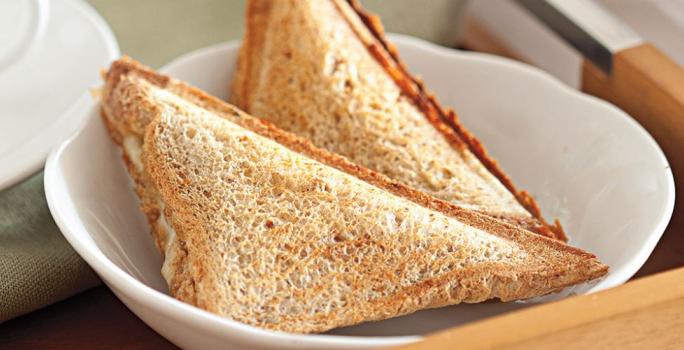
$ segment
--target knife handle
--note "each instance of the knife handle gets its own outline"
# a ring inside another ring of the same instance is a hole
[[[613,62],[613,73],[609,76],[591,63],[585,60],[583,64],[581,86],[583,91],[611,102],[624,110],[633,117],[653,135],[667,155],[677,179],[678,185],[684,185],[684,158],[682,154],[684,143],[684,69],[665,54],[650,44],[646,43],[615,54]]]

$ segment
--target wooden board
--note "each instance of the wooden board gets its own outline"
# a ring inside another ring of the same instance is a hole
[[[47,350],[92,349],[104,350],[135,349],[176,350],[178,348],[156,333],[126,308],[106,286],[102,285],[40,310],[0,324],[0,349],[17,350],[31,350],[36,349]]]
[[[403,349],[559,349],[680,349],[684,347],[684,268],[640,279],[619,287],[593,294],[571,298],[478,322],[438,333],[429,337],[425,341],[398,348]]]

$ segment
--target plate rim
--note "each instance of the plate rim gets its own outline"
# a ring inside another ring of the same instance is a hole
[[[48,157],[52,150],[74,134],[73,130],[80,130],[79,126],[86,121],[82,118],[74,121],[64,128],[50,133],[54,138],[54,142],[43,143],[39,141],[46,131],[45,127],[22,142],[20,146],[4,154],[1,158],[8,158],[15,162],[8,165],[4,170],[0,170],[0,191],[11,187],[39,172],[44,166]],[[110,27],[101,15],[89,4],[82,0],[65,0],[62,5],[73,7],[74,12],[81,13],[93,26],[97,35],[102,38],[106,48],[108,63],[121,55],[117,40]],[[63,120],[72,115],[74,110],[79,108],[79,103],[82,97],[78,96],[73,104],[68,107],[63,113],[56,115],[53,121]],[[32,146],[38,148],[38,150],[31,150]],[[37,142],[39,146],[33,146]],[[49,17],[48,22],[53,18]],[[51,6],[55,6],[54,2]]]
[[[177,300],[150,287],[139,281],[117,266],[103,254],[101,250],[90,251],[80,237],[87,237],[88,233],[81,221],[69,223],[65,220],[69,217],[59,199],[65,189],[60,190],[57,183],[61,177],[59,170],[60,158],[67,148],[81,133],[86,125],[85,121],[78,130],[50,153],[45,169],[44,185],[49,208],[58,226],[74,249],[101,275],[108,285],[113,284],[110,288],[118,289],[128,297],[164,315],[171,315],[178,317],[192,318],[191,322],[203,322],[202,326],[217,330],[232,330],[236,332],[229,332],[231,337],[240,338],[253,344],[274,345],[286,343],[306,347],[329,346],[345,346],[350,348],[370,346],[395,346],[424,339],[423,335],[401,336],[352,336],[321,334],[295,334],[266,330],[221,317]],[[668,166],[664,175],[667,179],[665,200],[667,205],[651,234],[634,259],[630,260],[628,271],[623,271],[624,280],[618,279],[610,285],[603,285],[601,289],[609,288],[622,283],[630,277],[643,265],[662,235],[670,219],[674,205],[674,181],[668,161],[658,144],[644,128],[622,110],[607,102],[573,89],[548,73],[522,63],[484,53],[464,52],[438,46],[423,40],[404,35],[390,34],[392,41],[417,46],[422,49],[431,51],[441,55],[463,56],[485,61],[494,64],[507,66],[544,80],[566,95],[583,99],[588,103],[599,103],[612,109],[623,117],[632,127],[636,127],[656,151],[658,158]],[[161,68],[162,73],[190,58],[203,55],[216,50],[225,50],[240,44],[237,39],[201,48],[182,55]],[[91,110],[98,104],[94,101],[90,101],[87,115],[91,115]],[[596,291],[592,288],[588,293]],[[91,120],[85,117],[86,122]]]

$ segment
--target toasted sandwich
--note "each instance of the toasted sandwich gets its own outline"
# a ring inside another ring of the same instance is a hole
[[[208,311],[257,327],[290,332],[321,332],[366,321],[386,319],[420,310],[464,302],[473,303],[495,298],[506,301],[534,297],[603,276],[608,270],[594,255],[468,209],[434,198],[378,173],[349,162],[346,158],[315,147],[312,143],[248,115],[238,109],[172,78],[160,75],[126,57],[113,63],[105,78],[102,100],[103,119],[114,142],[122,147],[124,159],[159,248],[164,257],[162,272],[174,297]]]
[[[534,199],[524,191],[519,191],[478,140],[462,126],[453,111],[443,108],[418,80],[409,74],[391,44],[386,40],[379,19],[363,11],[356,0],[249,0],[247,5],[246,28],[232,89],[231,102],[248,113],[271,122],[280,128],[310,140],[317,146],[346,157],[353,162],[451,203],[486,214],[550,237],[565,241],[566,237],[559,223],[549,224],[544,220]]]

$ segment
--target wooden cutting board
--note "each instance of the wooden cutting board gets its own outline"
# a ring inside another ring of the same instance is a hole
[[[684,268],[670,271],[636,280],[619,287],[593,294],[576,297],[523,310],[441,332],[428,337],[425,341],[405,346],[399,349],[593,349],[682,349],[684,345]]]

